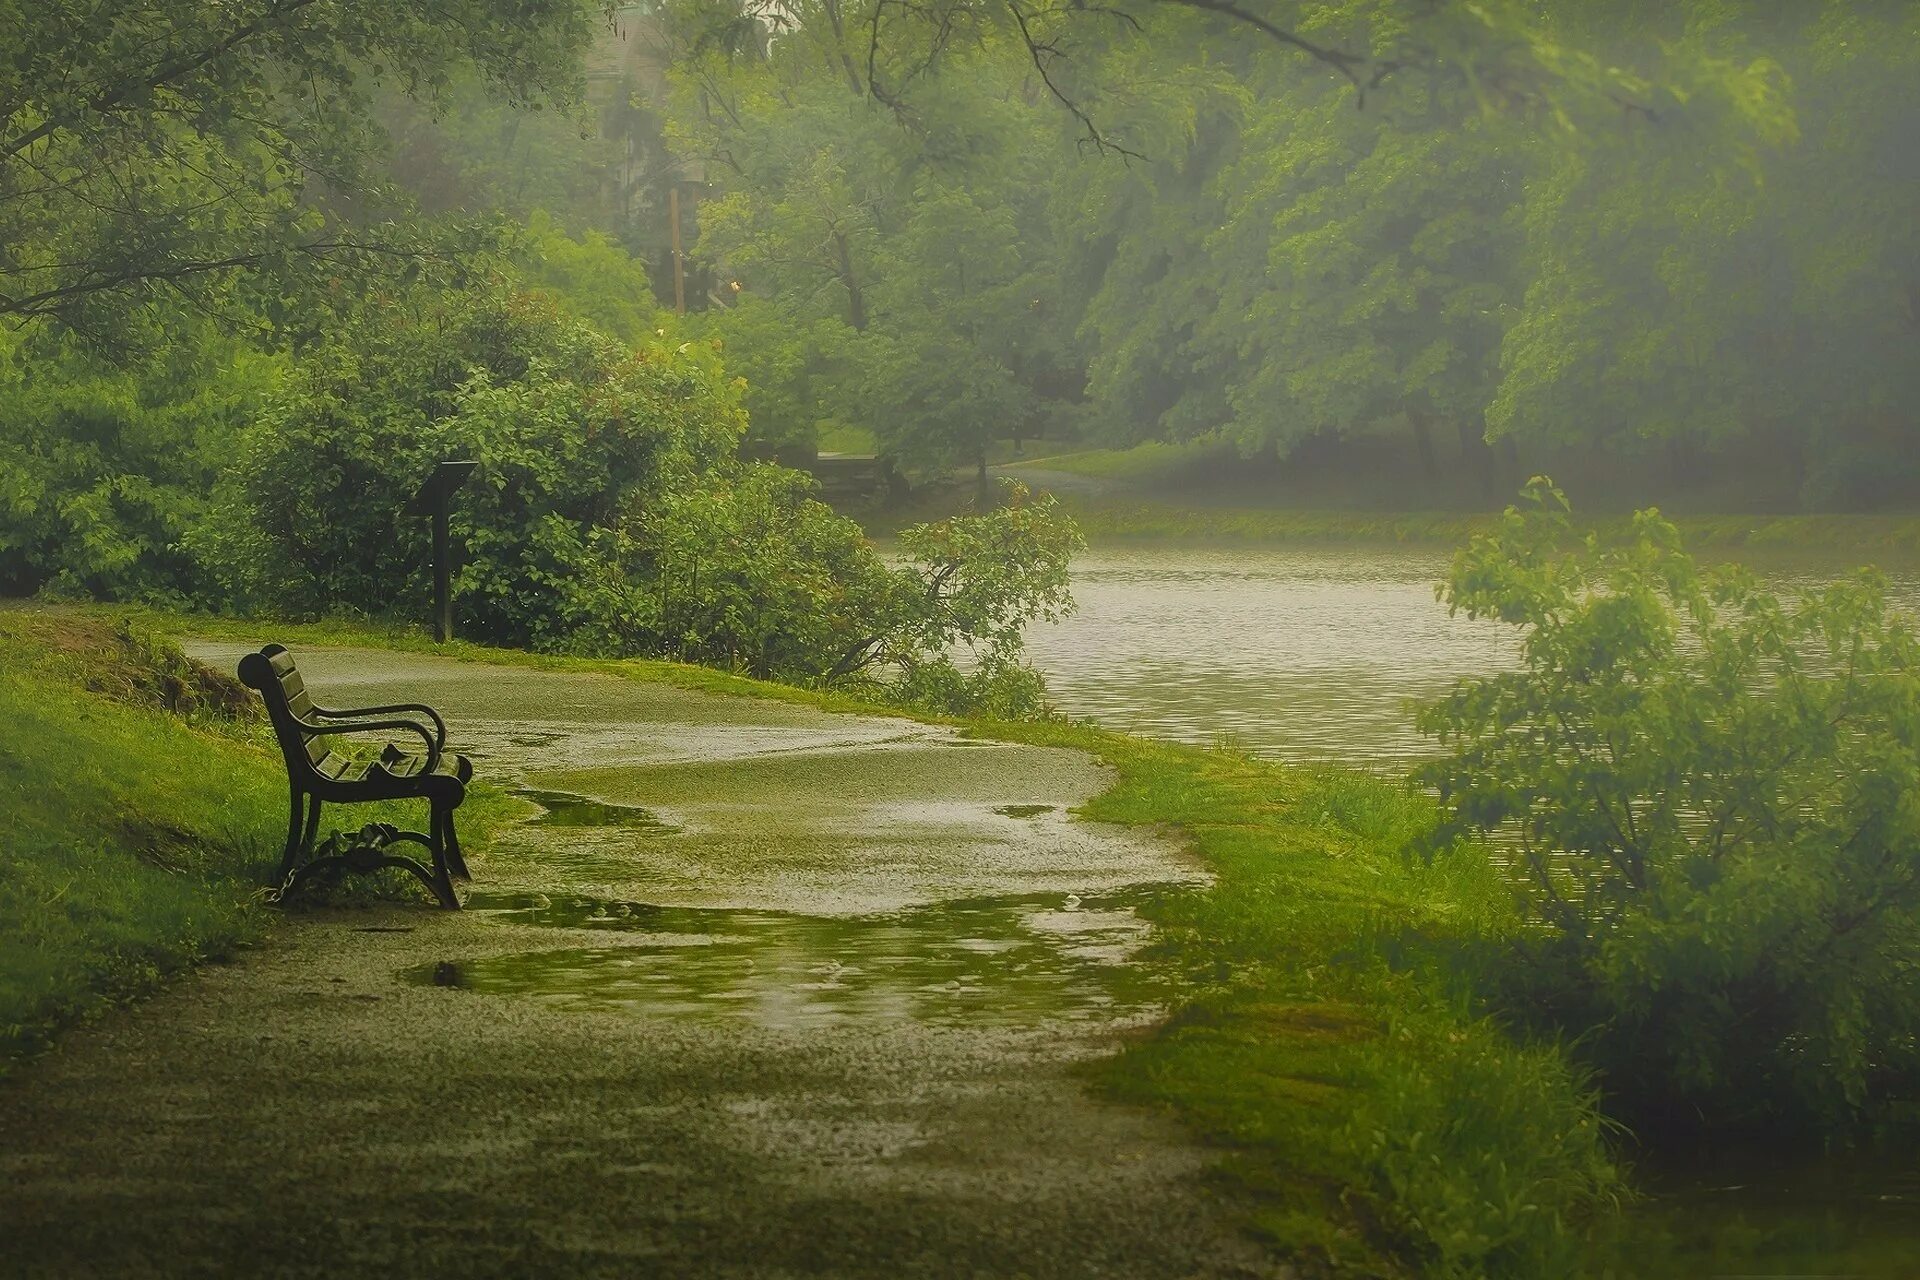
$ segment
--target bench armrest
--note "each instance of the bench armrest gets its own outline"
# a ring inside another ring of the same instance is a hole
[[[377,719],[331,723],[297,719],[293,722],[306,733],[327,736],[386,730],[406,730],[419,735],[427,749],[427,761],[421,772],[432,772],[437,766],[443,745],[424,726],[412,720],[400,719]]]
[[[362,719],[378,716],[390,716],[394,713],[405,712],[422,713],[432,721],[434,728],[433,752],[437,754],[444,749],[447,736],[447,727],[443,719],[435,709],[424,704],[394,704],[379,706],[335,710],[314,705],[312,709],[314,716],[328,720]],[[350,731],[343,728],[335,731],[344,732]]]

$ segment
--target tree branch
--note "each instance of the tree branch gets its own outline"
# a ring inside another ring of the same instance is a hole
[[[176,80],[192,74],[301,10],[315,4],[318,0],[281,0],[277,4],[252,22],[234,30],[211,46],[162,66],[145,78],[126,82],[98,94],[84,105],[81,112],[97,114],[108,111],[138,93],[163,87]],[[0,158],[10,158],[50,135],[73,126],[81,113],[51,116],[30,130],[0,145]]]
[[[287,250],[273,249],[228,255],[220,258],[184,260],[149,266],[135,266],[18,296],[0,295],[0,315],[32,316],[50,313],[72,300],[135,285],[150,283],[169,283],[214,273],[255,267]],[[312,241],[288,247],[291,251],[320,261],[339,256],[358,254],[422,260],[442,257],[435,251],[346,239]]]

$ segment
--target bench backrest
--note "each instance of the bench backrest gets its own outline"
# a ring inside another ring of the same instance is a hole
[[[256,653],[245,655],[239,663],[238,678],[261,694],[290,773],[297,777],[310,772],[331,777],[332,752],[326,736],[303,729],[298,720],[312,721],[314,705],[289,651],[279,644],[269,644]]]

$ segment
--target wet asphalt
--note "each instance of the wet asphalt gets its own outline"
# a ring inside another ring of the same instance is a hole
[[[1287,1274],[1243,1233],[1205,1175],[1210,1158],[1165,1118],[1098,1099],[1080,1069],[1162,1018],[1179,982],[1140,952],[1150,933],[1133,909],[1147,897],[1187,890],[1203,877],[1168,841],[1070,817],[1109,778],[1080,752],[966,741],[947,729],[628,681],[370,651],[312,650],[298,656],[323,704],[425,701],[441,708],[483,777],[524,793],[527,819],[495,837],[460,914],[407,905],[291,913],[266,944],[73,1034],[0,1088],[0,1276],[1243,1277]],[[243,647],[203,644],[195,655],[229,668]]]

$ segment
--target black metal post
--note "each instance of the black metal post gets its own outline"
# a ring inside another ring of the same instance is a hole
[[[427,514],[432,520],[433,593],[432,622],[435,643],[444,643],[452,638],[451,565],[452,556],[449,527],[450,502],[452,495],[478,466],[473,461],[449,461],[438,464],[406,506],[405,515]]]
[[[450,547],[448,501],[450,495],[442,491],[438,498],[433,513],[434,632],[436,643],[445,643],[451,638],[452,626],[450,587]]]

